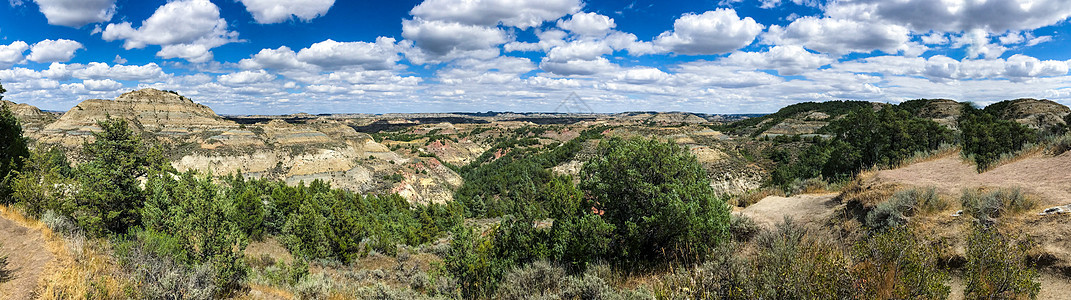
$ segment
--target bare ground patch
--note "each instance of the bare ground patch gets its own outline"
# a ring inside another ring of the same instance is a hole
[[[23,226],[16,222],[0,215],[0,234],[2,246],[0,254],[8,256],[9,263],[8,268],[14,272],[13,277],[7,281],[0,284],[0,299],[30,299],[35,298],[41,276],[47,264],[53,260],[53,254],[46,247],[45,241],[40,231]]]
[[[815,224],[820,225],[829,219],[835,209],[840,203],[834,200],[836,193],[828,193],[824,194],[802,194],[789,197],[771,196],[766,197],[756,203],[745,208],[736,213],[752,218],[757,224],[771,229],[776,224],[783,221],[785,217],[789,217],[803,224]]]

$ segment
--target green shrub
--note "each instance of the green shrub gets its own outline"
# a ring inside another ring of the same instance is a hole
[[[1027,196],[1018,188],[1002,188],[989,192],[978,189],[964,189],[961,198],[961,204],[965,213],[981,220],[988,221],[1006,214],[1014,214],[1024,212],[1037,206],[1036,200]]]
[[[628,263],[657,262],[672,258],[690,261],[703,257],[713,247],[729,238],[729,210],[725,199],[719,198],[711,187],[706,173],[693,155],[672,142],[662,142],[655,140],[611,138],[600,143],[600,155],[585,164],[582,173],[581,188],[591,196],[595,207],[606,221],[614,227],[613,255]]]
[[[839,299],[848,298],[854,291],[849,271],[850,257],[829,237],[801,226],[787,218],[784,222],[778,224],[774,230],[765,232],[755,239],[758,253],[753,262],[754,272],[750,280],[748,297],[762,299]]]
[[[156,253],[191,266],[206,264],[211,266],[213,282],[217,288],[216,296],[228,295],[239,287],[247,272],[243,251],[248,243],[248,239],[235,218],[235,204],[213,181],[211,177],[190,171],[176,177],[169,173],[155,173],[150,176],[146,185],[148,197],[142,211],[142,218],[145,230],[134,236],[139,240],[143,240],[147,237],[160,237],[159,240],[171,240],[169,251],[153,251]],[[159,233],[141,235],[141,233]]]
[[[514,269],[505,275],[496,293],[494,298],[499,299],[556,299],[561,292],[561,287],[566,276],[565,269],[545,261],[536,261],[536,262]]]
[[[949,274],[939,267],[939,251],[936,244],[928,244],[919,238],[904,226],[898,226],[875,234],[858,243],[855,248],[855,258],[858,262],[853,268],[858,295],[880,299],[946,299],[951,291],[947,283],[950,279]]]
[[[890,199],[877,205],[874,209],[867,213],[866,219],[866,223],[869,228],[873,230],[880,230],[897,227],[906,224],[911,217],[921,212],[931,212],[942,211],[948,208],[948,203],[940,198],[933,186],[928,188],[913,188],[899,191],[893,194]]]
[[[1040,290],[1040,285],[1037,281],[1039,274],[1027,260],[1027,252],[1031,245],[1027,242],[1003,235],[994,228],[986,228],[981,225],[975,225],[967,241],[967,261],[964,272],[965,290],[966,299],[1008,299],[1035,298]]]
[[[761,232],[762,228],[751,218],[741,214],[733,214],[730,219],[730,231],[734,240],[741,242],[745,242],[750,240]]]

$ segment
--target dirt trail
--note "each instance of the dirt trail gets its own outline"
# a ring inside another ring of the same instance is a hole
[[[833,212],[834,207],[838,205],[833,199],[837,194],[832,192],[827,194],[805,194],[788,197],[769,196],[752,205],[751,205],[736,213],[749,217],[761,226],[772,228],[776,224],[782,222],[786,216],[805,224],[809,223],[826,222]]]
[[[1045,205],[1062,205],[1071,204],[1071,151],[1058,156],[1036,155],[1006,164],[981,174],[977,173],[974,166],[955,155],[915,164],[898,169],[878,171],[875,180],[916,186],[935,186],[943,192],[951,194],[958,194],[962,188],[977,187],[1020,187],[1025,192],[1040,196]]]
[[[8,256],[8,268],[14,271],[13,277],[7,281],[0,284],[0,299],[34,299],[34,291],[38,285],[39,279],[47,264],[53,260],[53,255],[46,247],[46,242],[41,232],[23,226],[0,215],[0,255]]]

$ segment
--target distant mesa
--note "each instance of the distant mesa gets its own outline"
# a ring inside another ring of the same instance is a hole
[[[236,123],[225,120],[208,107],[194,102],[190,99],[170,91],[164,91],[148,88],[125,93],[114,100],[92,99],[81,102],[43,130],[45,135],[65,134],[76,136],[86,136],[91,132],[100,130],[96,123],[110,117],[125,119],[145,131],[164,136],[184,135],[209,129],[237,127]]]

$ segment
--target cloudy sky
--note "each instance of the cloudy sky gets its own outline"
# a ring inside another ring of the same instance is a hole
[[[222,113],[436,112],[453,111],[553,111],[574,91],[595,111],[671,110],[713,113],[771,112],[796,102],[853,99],[895,103],[916,98],[946,98],[983,103],[1023,97],[1047,98],[1071,105],[1071,23],[1071,0],[704,0],[700,1],[506,0],[344,1],[328,0],[9,0],[0,7],[0,81],[8,90],[5,99],[63,111],[88,98],[112,98],[126,91],[147,87],[177,91]]]

